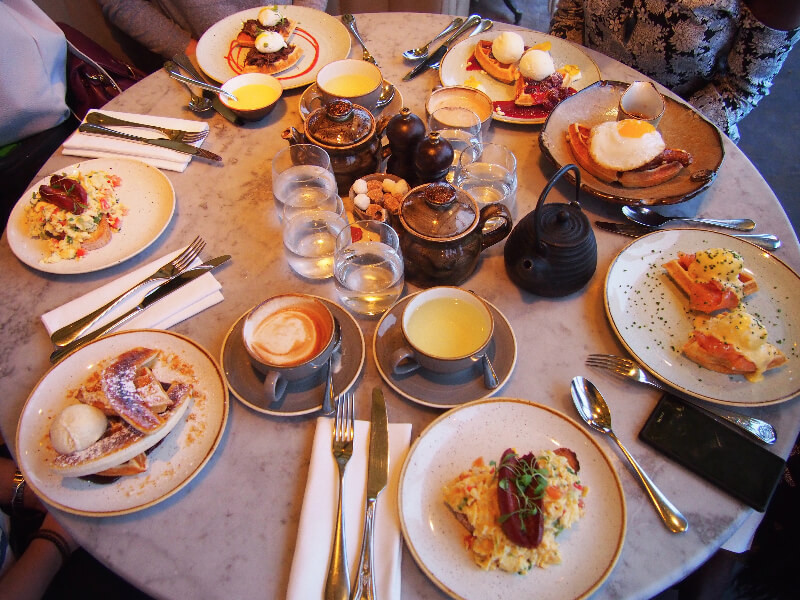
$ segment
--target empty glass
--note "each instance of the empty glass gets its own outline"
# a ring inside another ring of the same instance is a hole
[[[481,208],[486,205],[497,202],[504,204],[509,210],[512,216],[516,218],[516,194],[517,188],[516,157],[509,149],[500,144],[475,144],[463,151],[459,160],[459,167],[456,174],[455,183],[470,194]]]
[[[356,221],[351,226],[343,228],[337,237],[334,258],[334,271],[336,288],[341,302],[351,311],[366,315],[380,315],[393,305],[402,293],[404,285],[404,266],[397,232],[388,224],[373,220]]]
[[[481,121],[477,114],[468,108],[453,106],[439,107],[431,113],[428,122],[429,132],[438,131],[441,137],[448,140],[452,146],[454,151],[453,165],[446,176],[447,181],[452,183],[459,163],[459,159],[463,151],[473,145],[480,145],[482,140],[481,133]]]
[[[284,253],[292,269],[301,276],[310,279],[323,279],[331,277],[333,273],[334,253],[337,236],[347,225],[347,219],[337,212],[322,210],[304,210],[296,213],[284,221],[283,233]]]
[[[338,199],[338,192],[329,156],[325,150],[312,144],[292,144],[278,152],[272,162],[272,189],[278,218],[282,220],[284,215],[284,204],[290,202],[295,208],[328,208],[334,196]]]

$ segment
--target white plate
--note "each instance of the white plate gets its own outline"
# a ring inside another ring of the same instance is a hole
[[[633,241],[613,261],[606,276],[605,291],[606,313],[615,332],[633,358],[662,381],[693,397],[721,404],[747,406],[772,404],[788,400],[800,392],[800,357],[796,345],[800,338],[800,277],[779,259],[759,247],[726,234],[696,229],[669,229],[654,232]],[[679,352],[692,330],[693,312],[688,309],[687,299],[666,273],[662,265],[678,256],[679,251],[689,253],[710,248],[725,248],[738,252],[743,258],[745,267],[754,272],[760,289],[744,301],[747,312],[758,317],[767,329],[770,342],[778,346],[788,357],[787,364],[766,373],[764,381],[751,383],[742,376],[731,376],[708,370],[691,361]]]
[[[467,70],[469,61],[479,40],[492,40],[501,33],[495,33],[470,37],[453,46],[446,54],[442,60],[439,72],[443,86],[464,85],[466,80],[474,77],[480,84],[480,89],[492,99],[493,103],[513,100],[515,95],[515,86],[497,81],[482,70]],[[552,46],[550,50],[556,69],[568,64],[575,65],[581,70],[582,77],[570,86],[578,92],[600,79],[599,69],[592,59],[577,46],[561,38],[534,31],[518,31],[527,47],[546,41],[551,42]],[[541,124],[546,120],[546,116],[539,118],[517,118],[501,114],[495,109],[491,118],[501,121],[526,124]]]
[[[399,507],[402,532],[410,551],[421,568],[438,587],[454,598],[485,600],[530,598],[535,591],[536,600],[564,600],[587,597],[600,586],[612,571],[621,551],[626,529],[626,505],[620,481],[607,455],[581,425],[549,407],[517,399],[499,398],[472,402],[449,411],[430,424],[411,447],[402,469],[399,486]],[[535,568],[525,576],[498,571],[482,571],[474,562],[462,543],[465,531],[442,501],[442,487],[482,456],[486,462],[499,459],[503,451],[512,446],[520,453],[567,447],[575,451],[580,463],[580,479],[589,489],[584,517],[557,538],[561,548],[562,564],[543,569]]]
[[[17,433],[18,462],[27,482],[47,503],[67,512],[88,516],[110,516],[131,513],[151,506],[173,495],[197,475],[213,454],[218,445],[225,427],[229,410],[227,393],[222,372],[208,352],[190,339],[168,331],[134,330],[110,335],[84,346],[48,371],[33,390],[23,409]],[[50,466],[54,453],[48,439],[51,420],[69,403],[65,391],[79,387],[99,360],[106,359],[138,346],[153,347],[179,356],[193,367],[197,381],[194,387],[199,393],[184,418],[149,455],[149,469],[140,475],[123,477],[109,484],[98,484],[77,478],[64,478],[51,472]]]
[[[298,22],[297,28],[289,42],[303,49],[303,55],[298,63],[289,69],[274,76],[281,81],[284,89],[292,89],[313,83],[319,70],[328,63],[345,58],[349,55],[351,42],[350,34],[338,19],[323,12],[306,7],[287,5],[282,5],[277,8],[284,15]],[[256,18],[261,8],[257,7],[236,13],[211,26],[201,37],[197,46],[196,55],[200,68],[210,77],[222,83],[238,74],[229,65],[227,59],[231,41],[236,38],[246,20]]]
[[[34,192],[40,185],[49,183],[50,175],[34,183],[23,195],[12,210],[6,231],[11,249],[22,262],[35,269],[46,272],[60,274],[75,274],[97,271],[120,263],[134,256],[145,249],[159,237],[171,220],[175,206],[175,193],[170,180],[158,169],[137,160],[114,158],[101,158],[80,162],[61,169],[57,173],[69,174],[76,171],[101,170],[120,177],[122,182],[117,191],[121,203],[128,207],[128,213],[123,219],[122,229],[117,233],[113,233],[111,240],[106,246],[88,253],[82,258],[49,263],[40,262],[49,254],[47,241],[29,237],[25,223],[24,210],[28,206]]]

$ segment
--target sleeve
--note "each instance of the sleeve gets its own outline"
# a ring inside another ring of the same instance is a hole
[[[735,142],[739,139],[737,123],[753,109],[763,97],[768,94],[774,78],[780,70],[789,52],[800,37],[800,28],[788,31],[781,31],[769,28],[758,21],[746,6],[742,4],[738,32],[727,58],[727,68],[689,98],[690,102]]]
[[[292,5],[303,6],[313,8],[324,12],[327,7],[327,0],[296,0],[290,3],[294,4]]]
[[[552,16],[550,24],[550,34],[563,38],[584,46],[584,13],[583,0],[559,0],[556,10]]]
[[[191,38],[191,34],[179,26],[148,0],[98,0],[105,16],[110,22],[151,51],[168,58],[185,50]]]

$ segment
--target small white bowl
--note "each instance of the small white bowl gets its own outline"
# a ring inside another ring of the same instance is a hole
[[[283,88],[279,80],[270,75],[261,73],[247,73],[233,77],[222,85],[222,89],[236,96],[236,90],[246,85],[263,85],[271,91],[264,94],[268,97],[277,92],[277,96],[273,97],[269,103],[257,108],[251,109],[241,109],[232,104],[232,101],[223,94],[219,96],[223,103],[244,120],[253,121],[260,120],[270,113],[282,95]]]

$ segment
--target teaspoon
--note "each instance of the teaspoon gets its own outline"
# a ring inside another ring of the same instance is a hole
[[[352,14],[346,14],[341,17],[342,21],[363,48],[362,59],[373,64],[378,65],[375,59],[368,50],[357,29],[355,18]]]
[[[571,385],[571,391],[574,404],[578,412],[584,421],[595,430],[608,435],[616,442],[638,475],[643,486],[650,497],[667,528],[674,533],[682,533],[688,530],[688,523],[686,519],[680,512],[664,495],[641,468],[635,459],[629,453],[614,433],[611,427],[611,418],[610,411],[600,392],[592,383],[581,376],[573,377]]]
[[[334,316],[333,350],[328,360],[328,365],[326,382],[323,400],[322,411],[323,415],[330,416],[335,412],[334,400],[333,377],[333,366],[334,356],[340,346],[342,337],[341,332],[341,328],[338,321]]]
[[[407,50],[402,53],[402,56],[408,60],[415,61],[421,60],[427,57],[430,49],[431,45],[460,26],[463,21],[460,17],[455,19],[444,29],[436,35],[433,39],[423,46]]]
[[[184,81],[179,82],[186,88],[190,95],[190,100],[188,106],[195,113],[203,113],[213,108],[213,104],[211,99],[195,94],[191,87]]]
[[[622,206],[622,212],[627,218],[633,221],[646,226],[658,227],[671,221],[680,221],[710,225],[718,227],[746,231],[754,229],[756,225],[755,222],[749,219],[725,219],[721,220],[673,216],[666,216],[646,207],[638,206]]]
[[[165,69],[171,77],[187,85],[194,85],[202,89],[211,91],[228,98],[233,101],[237,101],[237,98],[229,92],[221,88],[193,78],[185,76],[179,73],[177,65],[171,61],[167,61],[164,65]]]

